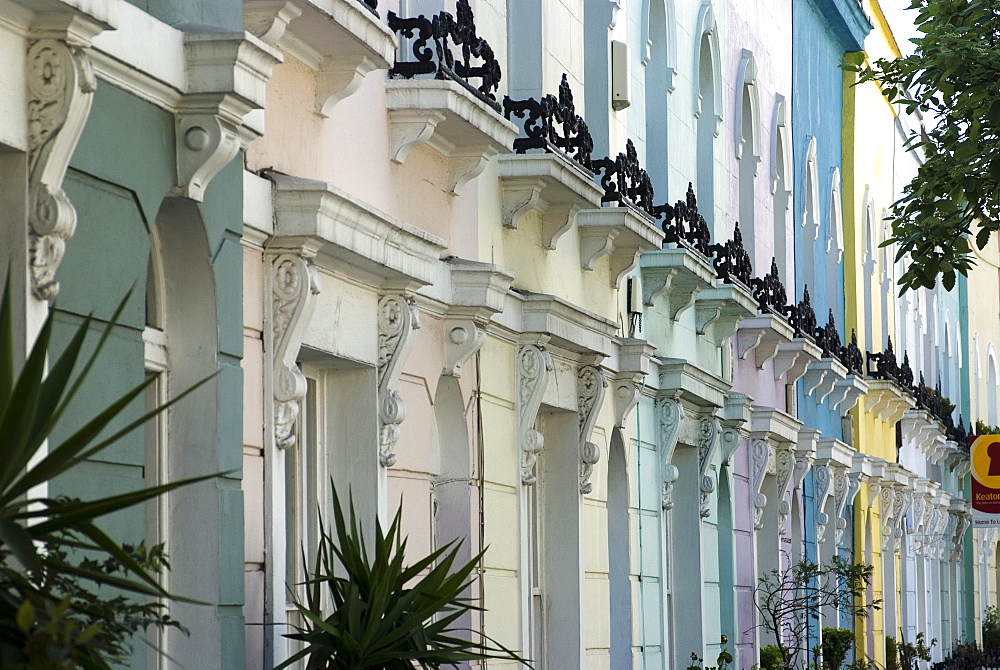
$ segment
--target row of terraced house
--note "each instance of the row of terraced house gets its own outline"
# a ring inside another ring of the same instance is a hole
[[[14,290],[22,355],[49,310],[57,310],[57,348],[86,313],[106,320],[129,288],[137,285],[70,425],[150,375],[149,407],[217,370],[217,377],[146,430],[51,484],[58,494],[89,496],[210,472],[228,473],[105,521],[119,539],[165,542],[172,560],[166,586],[209,603],[171,606],[191,635],[171,632],[158,641],[174,662],[137,643],[131,667],[272,668],[296,650],[284,636],[322,515],[331,509],[330,479],[352,495],[363,520],[390,519],[399,505],[414,557],[459,538],[466,559],[487,548],[471,593],[486,610],[468,624],[535,661],[535,668],[681,668],[730,650],[735,668],[750,668],[769,639],[753,603],[758,578],[804,559],[824,564],[835,556],[875,566],[869,595],[882,607],[863,620],[825,609],[816,627],[853,627],[859,653],[885,663],[885,637],[935,639],[934,660],[978,634],[984,608],[998,603],[996,531],[970,527],[969,423],[999,424],[1000,248],[994,238],[955,288],[897,292],[908,258],[896,259],[885,215],[921,162],[903,146],[919,123],[840,65],[846,54],[893,58],[901,51],[876,0],[4,0],[0,12],[2,260]]]

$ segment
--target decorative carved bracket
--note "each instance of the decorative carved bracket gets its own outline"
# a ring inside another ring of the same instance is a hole
[[[745,394],[729,392],[726,397],[726,401],[721,416],[720,446],[723,463],[728,463],[738,447],[743,437],[741,427],[750,420],[751,414],[752,398]]]
[[[715,274],[713,268],[705,261],[685,247],[647,252],[640,257],[640,266],[643,290],[643,303],[651,307],[661,296],[667,305],[667,312],[672,320],[676,320],[689,308],[694,304],[699,292],[713,287],[715,283]]]
[[[902,498],[901,494],[897,494],[893,487],[883,487],[881,492],[880,505],[881,543],[882,551],[890,551],[894,543],[894,518],[893,513],[897,495]]]
[[[664,510],[669,510],[673,507],[672,492],[673,484],[677,481],[679,473],[678,468],[671,463],[674,451],[678,442],[681,425],[685,416],[685,412],[679,400],[667,397],[658,399],[655,404],[656,412],[658,419],[658,448],[660,455],[661,474],[662,484],[661,505]]]
[[[851,410],[868,390],[868,385],[863,378],[856,375],[850,374],[844,379],[839,381],[835,384],[834,389],[830,396],[829,405],[832,411],[840,411],[843,415]]]
[[[407,358],[416,340],[416,332],[420,327],[419,310],[414,301],[402,294],[387,294],[382,297],[378,306],[379,351],[378,366],[378,386],[380,431],[379,438],[379,460],[383,467],[392,467],[396,461],[395,446],[401,432],[400,425],[405,418],[406,411],[404,402],[396,387]]]
[[[208,183],[239,153],[240,139],[236,126],[211,113],[183,113],[176,116],[176,154],[178,183],[173,193],[202,203]]]
[[[580,493],[589,494],[592,490],[593,486],[589,481],[594,466],[600,458],[600,449],[598,445],[589,441],[603,401],[607,384],[602,370],[595,366],[582,366],[578,372],[577,385],[579,426],[580,470]]]
[[[783,375],[786,384],[793,384],[802,376],[813,361],[819,358],[821,351],[819,347],[804,338],[796,338],[791,341],[779,345],[777,355],[774,359],[773,369],[775,382],[781,380]]]
[[[759,530],[763,528],[763,515],[767,502],[767,497],[761,490],[764,479],[768,472],[774,468],[775,453],[773,448],[767,440],[761,439],[753,439],[750,444],[751,470],[751,492],[753,509],[754,529]]]
[[[813,465],[814,499],[814,504],[816,524],[816,543],[821,543],[824,539],[826,527],[829,521],[829,515],[824,512],[826,503],[833,489],[833,470],[827,463]]]
[[[26,76],[28,107],[28,207],[31,289],[38,300],[53,300],[60,290],[55,275],[64,255],[66,241],[75,233],[76,211],[61,187],[67,167],[89,114],[96,83],[91,62],[82,44],[73,41],[50,39],[41,39],[31,43],[27,51]]]
[[[554,370],[551,356],[542,346],[534,344],[526,344],[519,347],[516,361],[517,401],[516,407],[517,423],[517,437],[520,456],[521,482],[526,485],[533,485],[536,481],[535,465],[537,457],[544,445],[543,435],[533,427],[538,413],[548,380],[549,374]]]
[[[784,443],[777,446],[775,453],[775,470],[777,482],[778,508],[778,534],[785,534],[787,518],[791,509],[790,503],[785,498],[789,496],[795,462],[795,444]]]
[[[844,488],[842,492],[839,479],[835,479],[835,491],[836,507],[838,512],[837,527],[837,542],[838,546],[844,546],[847,521],[844,515],[848,502],[852,504],[860,488],[864,476],[859,472],[845,470],[844,477]]]
[[[594,269],[597,261],[605,255],[609,255],[609,286],[616,289],[623,276],[636,266],[641,252],[658,250],[662,242],[663,233],[646,217],[625,206],[581,210],[577,213],[576,224],[579,236],[581,268],[589,271]]]
[[[309,321],[321,286],[319,274],[310,258],[297,254],[281,253],[273,258],[270,266],[271,306],[270,325],[273,374],[273,427],[275,444],[280,450],[294,446],[296,439],[293,431],[299,412],[299,403],[307,391],[307,381],[296,364],[304,332]]]
[[[901,542],[903,534],[903,523],[906,515],[913,502],[913,492],[904,485],[897,485],[894,489],[894,501],[892,515],[893,521],[892,544],[892,551],[899,552],[901,548]]]
[[[697,334],[708,336],[713,344],[720,346],[735,333],[738,326],[747,318],[752,316],[756,311],[756,304],[749,291],[737,285],[718,282],[715,288],[702,291],[695,297],[696,321]]]
[[[577,214],[581,209],[599,206],[602,193],[590,175],[585,173],[570,161],[554,153],[540,154],[504,154],[499,157],[499,174],[502,191],[503,224],[509,228],[518,228],[526,215],[534,210],[541,217],[541,243],[545,249],[554,250],[559,239],[576,225]]]
[[[709,471],[712,460],[719,445],[719,421],[716,417],[709,415],[701,418],[699,426],[698,445],[700,488],[700,516],[706,518],[711,515],[710,498],[716,487],[715,480]]]
[[[737,356],[742,360],[747,360],[753,352],[755,365],[759,369],[763,368],[764,364],[777,356],[780,344],[790,342],[794,331],[791,326],[777,316],[767,314],[745,319],[740,323],[737,344]]]
[[[655,347],[644,340],[631,338],[620,341],[618,358],[620,371],[614,375],[612,383],[615,415],[615,427],[624,428],[625,421],[639,401],[641,383],[649,371],[651,358],[655,352]]]
[[[794,496],[793,492],[799,489],[806,475],[811,468],[815,459],[817,443],[820,437],[820,431],[803,429],[799,431],[799,440],[794,446],[794,461],[792,474],[787,491],[788,495]],[[783,497],[779,511],[779,533],[783,534],[787,533],[787,517],[791,510],[790,505],[786,503]]]
[[[805,374],[804,379],[803,390],[807,396],[812,395],[817,403],[822,403],[834,390],[837,383],[846,378],[846,368],[835,360],[823,358],[812,362]]]
[[[451,302],[444,319],[445,337],[445,364],[442,375],[460,377],[464,363],[480,350],[486,339],[485,327],[496,313],[502,311],[506,294],[513,279],[512,275],[500,266],[452,257],[446,261],[451,281]]]

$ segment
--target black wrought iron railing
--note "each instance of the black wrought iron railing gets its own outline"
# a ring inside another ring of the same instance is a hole
[[[661,227],[664,232],[664,246],[668,243],[674,243],[698,252],[707,258],[711,256],[711,234],[710,229],[704,217],[698,212],[697,199],[693,189],[693,185],[689,182],[685,200],[679,200],[673,206],[667,205],[660,206],[658,214],[663,220]]]
[[[842,347],[841,341],[839,333],[832,308],[830,308],[826,325],[821,328],[817,328],[815,332],[815,342],[822,350],[821,358],[831,358],[840,360],[840,354]]]
[[[817,321],[811,300],[807,285],[804,286],[803,297],[797,304],[789,306],[787,311],[789,324],[794,328],[796,337],[805,338],[813,341],[817,328]]]
[[[637,152],[632,140],[628,138],[625,152],[617,155],[614,159],[607,157],[592,161],[594,171],[599,177],[599,183],[604,191],[601,203],[616,203],[620,205],[631,205],[643,211],[651,218],[657,218],[657,212],[653,202],[653,189],[651,180],[647,172],[639,164]]]
[[[864,376],[864,358],[858,345],[856,331],[852,329],[850,344],[841,347],[839,357],[842,364],[848,369],[849,373],[859,376]]]
[[[562,75],[558,97],[548,93],[540,100],[533,99],[515,100],[505,96],[503,103],[503,114],[509,121],[513,117],[523,120],[523,137],[515,139],[513,146],[515,153],[523,154],[530,150],[541,150],[551,153],[562,152],[588,170],[593,170],[592,154],[594,146],[592,137],[586,122],[576,111],[572,93],[566,74]]]
[[[758,310],[762,313],[769,313],[784,316],[787,300],[787,294],[779,275],[776,258],[772,258],[771,270],[761,278],[753,278],[750,285],[753,296],[758,304]]]
[[[360,3],[373,14],[378,17],[377,7],[378,5],[378,0],[359,0]]]
[[[733,238],[722,244],[714,244],[709,249],[714,255],[713,263],[718,277],[727,283],[737,282],[749,288],[752,280],[753,270],[750,257],[744,246],[739,224],[737,221],[734,230]]]
[[[390,74],[395,77],[412,78],[421,75],[433,75],[438,79],[450,79],[458,82],[499,113],[501,106],[495,95],[502,77],[501,68],[492,48],[486,40],[478,36],[472,10],[468,0],[458,0],[455,15],[442,11],[430,18],[423,16],[408,18],[401,17],[390,11],[387,17],[389,27],[402,37],[400,52],[408,50],[411,57],[400,60],[399,53]],[[477,86],[473,80],[480,81]]]

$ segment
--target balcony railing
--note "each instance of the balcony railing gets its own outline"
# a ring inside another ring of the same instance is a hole
[[[373,14],[378,17],[377,8],[378,4],[378,0],[359,0],[360,3]]]
[[[657,218],[656,208],[653,202],[653,189],[651,180],[647,172],[640,166],[636,150],[632,140],[628,138],[625,153],[620,153],[613,159],[609,157],[593,161],[593,169],[599,176],[599,184],[604,190],[603,203],[616,203],[620,205],[631,205],[643,211],[651,218]]]
[[[458,0],[455,15],[443,11],[429,19],[423,15],[411,18],[400,17],[393,12],[387,13],[388,24],[391,29],[410,42],[409,50],[414,60],[400,60],[398,55],[389,75],[404,78],[411,78],[421,75],[433,75],[437,79],[450,79],[459,83],[499,113],[502,107],[495,97],[502,75],[501,68],[492,48],[486,40],[478,36],[471,7],[468,0]],[[473,82],[474,78],[480,81],[478,87]],[[401,42],[400,50],[404,52],[405,48]]]
[[[710,250],[714,255],[713,263],[719,278],[728,284],[736,281],[749,288],[751,284],[753,270],[750,257],[743,244],[742,235],[738,221],[735,225],[733,238],[722,244],[711,245]]]
[[[533,98],[518,101],[505,96],[503,103],[503,114],[510,121],[512,116],[523,120],[523,131],[525,136],[514,140],[514,152],[521,154],[534,149],[540,149],[549,153],[562,152],[589,171],[593,171],[592,152],[594,147],[593,140],[586,122],[576,111],[572,92],[567,79],[567,75],[563,74],[559,89],[559,95],[546,94],[540,101]]]
[[[705,219],[698,211],[697,199],[693,189],[693,185],[689,182],[685,200],[678,200],[674,206],[664,205],[658,208],[658,215],[663,218],[662,228],[665,235],[664,244],[671,243],[677,244],[698,252],[707,258],[711,258],[711,236],[710,229]]]
[[[761,313],[783,315],[787,301],[787,294],[779,275],[776,259],[772,258],[771,270],[761,278],[752,278],[751,283],[752,294],[758,303],[758,309]]]

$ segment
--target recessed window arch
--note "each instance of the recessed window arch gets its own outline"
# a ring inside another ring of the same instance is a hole
[[[739,66],[737,80],[740,92],[737,98],[734,124],[736,132],[735,151],[738,164],[738,214],[745,247],[755,268],[759,265],[756,255],[755,182],[761,155],[760,122],[759,102],[756,80],[757,68],[753,53],[744,48]]]
[[[644,66],[645,88],[646,164],[652,180],[654,189],[662,202],[669,198],[668,144],[668,98],[674,87],[673,79],[676,69],[676,40],[674,34],[673,0],[645,0],[643,4],[643,53],[641,61]]]
[[[874,300],[876,296],[874,292],[874,278],[876,266],[876,244],[873,220],[874,216],[874,203],[873,196],[870,186],[866,185],[864,195],[864,206],[862,223],[864,252],[863,261],[863,279],[865,290],[865,298],[868,302],[865,312],[865,345],[871,351],[879,351],[883,343],[876,343],[874,339],[873,324]],[[883,340],[887,334],[883,333]]]
[[[715,139],[718,135],[722,120],[721,59],[718,32],[713,10],[710,4],[702,5],[699,15],[695,58],[696,68],[694,80],[696,89],[694,114],[696,118],[697,134],[696,157],[696,187],[700,211],[713,228],[714,237],[719,238],[720,231],[716,229],[715,212]]]
[[[792,189],[793,185],[790,129],[787,114],[787,103],[784,96],[777,93],[774,114],[774,122],[772,131],[773,145],[771,182],[773,223],[773,252],[777,264],[779,276],[784,283],[788,284],[788,256],[787,241],[788,231],[787,220],[792,200]]]
[[[841,175],[839,167],[834,167],[831,172],[830,191],[830,208],[829,231],[826,252],[826,275],[828,303],[830,307],[836,307],[833,303],[839,291],[839,287],[842,282],[841,264],[843,259],[844,245],[844,239],[841,197]]]

